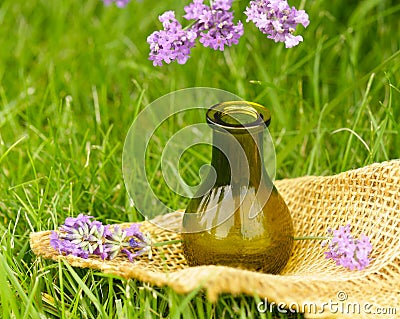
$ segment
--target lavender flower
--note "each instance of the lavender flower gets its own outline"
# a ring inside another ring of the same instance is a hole
[[[117,7],[122,8],[126,6],[130,1],[131,0],[103,0],[104,4],[107,5],[111,5],[114,1]]]
[[[135,254],[133,258],[141,255],[146,253],[148,254],[148,258],[151,259],[152,257],[152,251],[151,249],[152,245],[152,241],[149,233],[147,231],[145,234],[138,232],[140,233],[135,234],[133,238],[131,238],[129,242],[130,246],[134,248],[139,249]]]
[[[122,229],[116,225],[112,232],[106,236],[105,241],[106,248],[108,253],[108,258],[111,259],[115,258],[120,252],[125,253],[130,261],[133,262],[135,258],[139,256],[145,251],[151,251],[151,241],[148,241],[141,231],[139,231],[139,224],[133,224],[127,229]],[[138,244],[132,245],[132,241],[133,241]],[[130,249],[135,249],[134,253]]]
[[[244,32],[243,25],[240,21],[235,25],[233,21],[234,16],[231,10],[233,0],[212,0],[210,6],[203,3],[204,0],[195,0],[184,8],[185,12],[184,18],[190,21],[189,25],[183,28],[176,18],[174,11],[167,11],[159,17],[164,29],[154,32],[146,38],[150,48],[149,60],[153,61],[153,66],[162,66],[163,62],[168,64],[175,60],[180,64],[186,63],[197,38],[203,46],[222,51],[228,46],[236,45]],[[252,21],[265,34],[276,42],[285,42],[286,47],[290,48],[299,44],[304,39],[299,35],[294,35],[297,25],[301,24],[306,28],[309,24],[308,14],[303,10],[298,10],[294,7],[290,8],[286,0],[252,0],[246,10],[247,22]],[[114,2],[120,7],[124,6],[131,0],[103,0],[106,5]]]
[[[50,245],[61,254],[64,253],[67,255],[72,255],[87,259],[89,255],[87,251],[84,250],[77,244],[72,243],[70,240],[66,240],[60,239],[59,235],[60,234],[52,230],[50,237]]]
[[[129,260],[133,262],[136,257],[141,255],[146,252],[151,256],[151,251],[152,243],[148,234],[144,235],[139,229],[139,224],[132,224],[128,229],[123,229],[117,226],[112,228],[108,225],[104,226],[101,222],[96,221],[90,216],[79,214],[77,218],[68,217],[58,231],[52,231],[50,238],[50,245],[61,254],[72,255],[87,259],[91,255],[95,255],[99,256],[103,259],[113,259],[121,252],[126,254]]]
[[[168,63],[175,60],[180,64],[184,64],[188,60],[191,49],[195,46],[195,42],[197,38],[205,47],[209,47],[215,50],[224,50],[225,46],[230,46],[238,43],[239,38],[243,35],[243,26],[240,21],[235,25],[233,22],[233,12],[229,11],[232,4],[232,0],[219,0],[213,1],[211,7],[203,4],[203,0],[193,0],[193,2],[184,8],[185,12],[184,18],[188,20],[196,20],[185,30],[177,20],[173,11],[167,11],[158,18],[163,25],[163,30],[153,32],[147,39],[150,46],[150,55],[149,59],[153,61],[153,65],[161,66],[163,62]]]
[[[328,229],[328,233],[331,238],[322,242],[323,247],[324,246],[328,245],[329,251],[325,252],[326,257],[327,259],[331,258],[335,261],[337,265],[341,265],[346,268],[352,270],[356,269],[361,270],[368,266],[370,262],[369,255],[372,249],[372,246],[367,236],[361,235],[361,239],[355,239],[350,232],[350,225],[346,225],[345,227],[341,226],[338,230],[334,230]]]
[[[230,46],[238,43],[239,39],[243,34],[243,26],[240,20],[236,26],[233,22],[233,12],[227,10],[231,9],[232,0],[217,0],[212,3],[211,7],[204,5],[202,0],[194,0],[194,2],[184,8],[186,13],[187,14],[183,18],[196,20],[191,29],[197,33],[200,38],[199,42],[203,44],[205,47],[209,47],[215,50],[224,50],[225,46]]]
[[[213,0],[212,3],[211,8],[215,10],[222,10],[226,11],[230,9],[232,5],[232,0]]]
[[[92,221],[93,216],[87,216],[80,213],[77,218],[68,217],[60,228],[60,233],[52,232],[50,244],[61,253],[71,254],[83,258],[88,258],[89,254],[104,254],[103,237],[107,232],[108,228],[102,225],[100,222]]]
[[[126,240],[127,236],[127,232],[116,225],[111,232],[107,235],[104,240],[106,249],[105,250],[109,259],[113,259],[120,253],[123,248],[123,247],[127,246]]]
[[[184,31],[181,25],[176,19],[174,11],[167,11],[159,17],[160,23],[161,21],[165,30],[155,31],[146,39],[150,46],[150,55],[149,60],[152,60],[154,66],[161,66],[163,61],[168,64],[175,59],[180,64],[186,63],[190,53],[191,48],[194,47],[197,34],[190,29]]]
[[[290,8],[286,0],[255,0],[250,2],[250,6],[246,8],[246,11],[244,12],[247,16],[246,22],[252,21],[263,33],[268,35],[267,37],[274,40],[276,42],[285,42],[286,48],[290,48],[296,45],[303,40],[302,35],[294,36],[293,34],[298,24],[302,24],[306,28],[309,24],[308,14],[303,10],[298,10],[294,7]]]
[[[184,9],[186,13],[183,17],[188,20],[194,20],[198,19],[199,16],[203,14],[203,11],[207,11],[209,7],[207,5],[203,4],[203,0],[193,0],[193,2],[187,6],[184,7]]]

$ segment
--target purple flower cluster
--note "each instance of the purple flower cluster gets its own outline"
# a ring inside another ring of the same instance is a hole
[[[235,25],[233,21],[233,12],[229,11],[231,8],[232,0],[217,0],[212,2],[211,6],[204,5],[203,0],[193,0],[193,2],[184,8],[185,12],[184,18],[189,21],[193,20],[185,30],[176,19],[173,11],[167,11],[158,18],[163,25],[163,30],[153,32],[147,39],[150,46],[150,55],[149,59],[153,61],[153,65],[157,66],[161,66],[163,61],[168,64],[174,60],[181,64],[185,64],[189,57],[191,49],[195,46],[195,42],[199,37],[199,42],[204,46],[223,51],[225,47],[233,44],[237,44],[239,39],[243,34],[243,26],[240,21]]]
[[[298,10],[294,7],[290,8],[290,7],[286,0],[255,0],[250,2],[250,6],[246,8],[245,14],[248,16],[246,22],[252,21],[263,33],[268,35],[267,37],[274,40],[276,42],[285,42],[286,48],[290,48],[299,44],[304,39],[299,35],[295,36],[294,33],[298,24],[302,24],[306,28],[309,24],[309,19],[307,13],[303,10]]]
[[[103,0],[104,4],[107,5],[111,5],[114,1],[117,7],[122,8],[126,6],[130,1],[131,0]]]
[[[91,219],[94,217],[80,214],[76,218],[68,217],[58,231],[52,231],[50,238],[50,245],[61,254],[72,255],[87,259],[91,255],[99,255],[103,260],[108,259],[113,259],[121,252],[126,254],[131,262],[138,256],[146,252],[151,254],[151,248],[152,244],[149,235],[144,235],[139,229],[139,224],[132,224],[128,229],[122,229],[118,226],[112,227],[109,225],[104,225],[100,222]]]
[[[184,8],[185,12],[184,19],[191,21],[186,29],[177,21],[173,11],[167,11],[158,18],[163,25],[163,30],[153,32],[147,39],[150,46],[150,58],[155,66],[161,66],[164,62],[168,64],[174,60],[183,65],[188,60],[191,50],[195,45],[196,38],[205,47],[223,51],[225,47],[238,43],[239,39],[243,34],[243,25],[240,21],[235,25],[233,21],[234,15],[231,10],[232,0],[213,0],[209,6],[203,3],[203,0],[195,0]],[[310,23],[306,12],[289,6],[286,0],[252,0],[244,13],[248,16],[246,22],[252,21],[269,38],[277,42],[285,42],[286,47],[290,48],[299,44],[304,39],[299,35],[294,35],[297,25],[301,24],[306,28]]]
[[[165,30],[155,31],[146,39],[150,46],[150,60],[152,60],[154,66],[162,66],[162,61],[169,63],[175,59],[180,64],[185,64],[188,58],[189,58],[190,50],[195,45],[195,41],[197,37],[196,33],[190,29],[186,30],[183,30],[182,25],[176,20],[174,11],[167,11],[158,18],[163,25],[164,29]]]
[[[355,239],[351,234],[350,229],[350,225],[345,226],[342,226],[337,230],[328,229],[328,233],[331,238],[322,242],[323,247],[324,246],[328,245],[329,251],[325,252],[326,257],[327,259],[331,258],[335,261],[337,265],[341,265],[346,268],[352,270],[356,269],[361,270],[368,266],[370,262],[369,255],[372,250],[372,246],[368,237],[362,234],[360,239]]]

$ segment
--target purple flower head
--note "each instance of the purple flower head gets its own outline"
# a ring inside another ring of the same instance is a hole
[[[222,10],[226,11],[230,9],[232,5],[232,0],[214,0],[212,3],[211,8],[215,10]]]
[[[159,16],[159,20],[162,24],[164,28],[164,29],[168,29],[172,31],[175,30],[176,30],[181,27],[178,21],[176,20],[174,11],[166,11],[161,15]]]
[[[126,232],[126,236],[129,237],[138,236],[143,234],[140,231],[140,225],[136,223],[132,224],[130,224],[132,225],[128,228],[124,230]]]
[[[76,217],[67,217],[65,220],[64,225],[70,227],[77,229],[83,225],[84,224],[89,224],[93,218],[93,216],[86,215],[82,214],[80,214]]]
[[[191,48],[194,47],[197,34],[190,29],[186,30],[183,30],[181,24],[176,19],[173,11],[168,11],[159,17],[160,23],[161,21],[165,30],[155,31],[146,39],[150,46],[150,55],[149,60],[152,60],[154,66],[162,66],[163,61],[168,64],[172,61],[176,60],[180,64],[184,64],[189,57]]]
[[[199,16],[203,13],[203,11],[208,9],[209,7],[203,4],[203,0],[193,0],[193,3],[189,4],[189,5],[184,7],[184,9],[186,13],[183,17],[188,20],[197,20]]]
[[[351,270],[357,269],[361,270],[368,266],[370,262],[369,255],[372,250],[372,246],[368,237],[362,234],[360,239],[355,239],[350,232],[350,225],[349,225],[339,227],[339,230],[328,230],[328,234],[332,237],[329,241],[323,241],[323,246],[328,245],[329,250],[325,252],[326,258],[330,258],[337,262],[335,263]]]
[[[205,47],[209,47],[215,50],[219,50],[223,51],[226,46],[230,46],[238,43],[239,39],[243,34],[243,26],[240,20],[236,26],[233,22],[233,13],[228,11],[220,10],[212,10],[201,16],[200,23],[203,23],[204,32],[200,34],[200,41]]]
[[[139,231],[140,225],[138,224],[132,224],[129,228],[125,229],[115,226],[110,234],[106,236],[105,244],[109,259],[113,259],[121,252],[126,254],[130,261],[133,261],[137,256],[141,255],[140,250],[144,250],[146,242],[145,237],[142,232]],[[137,240],[137,245],[132,245],[131,242]],[[131,251],[131,249],[136,249],[136,251]]]
[[[105,250],[107,254],[105,257],[110,259],[114,259],[120,252],[123,248],[123,247],[128,246],[127,241],[128,234],[126,230],[121,229],[119,226],[115,226],[110,232],[106,234],[105,239]]]
[[[230,46],[233,44],[237,44],[239,39],[243,34],[243,26],[240,21],[236,26],[233,22],[233,12],[227,10],[231,9],[232,1],[230,0],[219,0],[213,1],[211,7],[204,5],[202,0],[195,0],[194,2],[184,8],[186,13],[185,18],[189,20],[190,19],[196,20],[192,28],[200,37],[200,41],[205,47],[209,47],[215,50],[224,50],[225,46]]]
[[[125,253],[131,262],[137,257],[145,253],[149,253],[149,258],[151,258],[152,242],[149,233],[143,234],[140,230],[140,224],[131,224],[129,228],[124,229],[118,226],[110,227],[110,225],[104,225],[100,222],[93,220],[92,216],[80,214],[77,218],[69,217],[66,219],[64,224],[59,227],[58,231],[52,231],[50,235],[50,245],[61,254],[77,256],[83,258],[88,258],[92,255],[100,256],[103,260],[108,259],[113,259],[120,253]]]
[[[107,233],[108,228],[97,221],[92,221],[93,217],[81,214],[79,214],[77,218],[70,217],[66,218],[65,223],[59,228],[59,232],[52,232],[50,239],[50,243],[54,249],[58,250],[60,253],[71,254],[78,257],[87,258],[91,254],[98,252],[99,255],[104,254],[103,236]]]
[[[60,238],[58,233],[54,231],[53,230],[50,236],[50,245],[61,254],[72,255],[83,258],[87,259],[89,255],[88,252],[83,249],[80,245],[73,243],[72,242],[72,241],[61,239]]]
[[[246,22],[252,21],[260,31],[267,35],[268,38],[272,39],[276,42],[285,42],[285,46],[288,48],[295,46],[303,40],[302,35],[294,36],[293,34],[295,31],[298,24],[302,24],[306,28],[309,24],[308,14],[303,10],[298,10],[294,7],[290,8],[286,0],[253,0],[246,9],[245,13],[247,16]]]
[[[122,8],[126,6],[130,1],[131,0],[103,0],[104,4],[107,5],[111,5],[114,1],[117,7]]]
[[[132,248],[139,249],[138,251],[137,249],[136,256],[138,256],[147,253],[150,260],[152,257],[152,251],[151,249],[152,245],[152,241],[149,233],[147,232],[146,234],[140,233],[134,235],[134,237],[130,239],[129,243]]]

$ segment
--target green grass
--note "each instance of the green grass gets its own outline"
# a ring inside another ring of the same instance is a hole
[[[245,36],[238,45],[222,53],[196,48],[186,65],[173,64],[155,69],[148,59],[147,35],[160,27],[156,17],[166,9],[183,10],[176,1],[134,1],[122,10],[115,7],[104,7],[100,0],[44,1],[1,0],[0,5],[0,314],[3,318],[117,318],[194,318],[288,318],[277,313],[258,314],[256,306],[259,299],[254,297],[222,295],[216,304],[209,303],[201,290],[188,295],[179,295],[167,288],[152,287],[137,281],[119,279],[90,270],[75,269],[64,263],[50,262],[34,256],[29,247],[29,232],[56,228],[66,217],[85,212],[104,222],[135,221],[142,217],[129,203],[121,171],[121,162],[124,139],[135,116],[150,102],[167,93],[183,88],[203,86],[223,89],[269,107],[272,113],[271,131],[277,154],[277,178],[295,177],[307,174],[327,175],[373,163],[400,157],[400,6],[397,1],[381,0],[348,1],[294,0],[289,4],[304,7],[310,15],[311,24],[304,34],[304,44],[289,50],[267,39],[251,25],[245,24]],[[193,152],[192,165],[180,166],[180,173],[188,180],[197,180],[196,167],[210,157],[207,153]],[[164,186],[157,190],[161,197],[173,206],[185,205],[170,194]],[[247,4],[244,0],[233,4],[237,10]],[[150,172],[157,161],[148,163]]]

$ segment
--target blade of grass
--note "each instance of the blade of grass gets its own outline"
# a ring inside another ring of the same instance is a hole
[[[108,317],[102,305],[90,289],[82,280],[75,271],[67,262],[63,261],[62,260],[63,265],[67,268],[69,272],[72,276],[79,286],[85,293],[90,300],[97,309],[103,318],[108,318]]]

